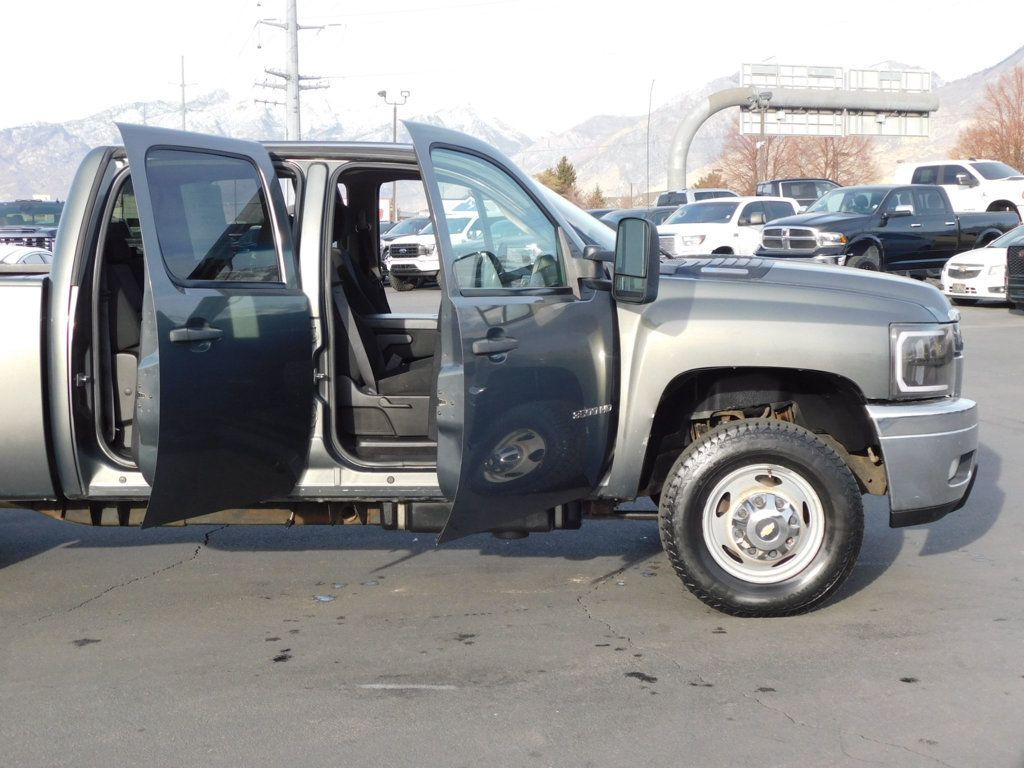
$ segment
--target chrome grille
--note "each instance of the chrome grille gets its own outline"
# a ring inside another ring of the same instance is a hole
[[[971,279],[980,275],[982,270],[980,266],[970,265],[953,265],[948,270],[948,276],[953,279]]]
[[[763,231],[762,244],[765,249],[795,251],[813,251],[817,246],[816,231],[812,229],[791,227],[766,227]]]
[[[1024,303],[1024,246],[1009,246],[1007,250],[1006,289],[1007,300],[1015,304]]]
[[[420,249],[419,244],[392,244],[390,247],[390,254],[392,258],[405,257],[414,257],[419,255]]]

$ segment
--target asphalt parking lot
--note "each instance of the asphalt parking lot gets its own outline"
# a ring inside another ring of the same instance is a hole
[[[735,619],[714,612],[689,595],[671,571],[652,522],[587,522],[580,532],[557,532],[512,542],[479,535],[436,550],[431,536],[355,528],[244,528],[92,529],[56,522],[30,512],[0,510],[0,763],[12,766],[380,766],[736,766],[1024,766],[1024,531],[1018,517],[1024,490],[1024,408],[1024,318],[999,306],[963,310],[969,366],[965,391],[982,404],[981,475],[968,506],[942,521],[919,529],[889,530],[884,505],[869,498],[866,540],[854,574],[835,600],[807,616],[769,620]],[[402,295],[401,307],[427,312],[438,293],[430,289]]]

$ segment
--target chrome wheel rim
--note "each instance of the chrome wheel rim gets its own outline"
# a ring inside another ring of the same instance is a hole
[[[793,470],[771,463],[744,466],[729,473],[714,486],[705,503],[702,516],[704,541],[715,562],[730,575],[747,582],[759,584],[775,584],[791,578],[804,570],[817,555],[824,541],[825,513],[819,495],[805,478]]]
[[[540,466],[546,453],[546,442],[536,431],[528,429],[518,429],[504,437],[494,448],[484,465],[484,476],[487,481],[494,483],[502,483],[514,480],[530,473]]]

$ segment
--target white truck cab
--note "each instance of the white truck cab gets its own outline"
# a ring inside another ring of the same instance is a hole
[[[942,186],[949,197],[954,210],[958,212],[999,211],[1015,211],[1020,217],[1024,208],[1024,174],[1007,164],[993,160],[969,158],[958,160],[945,160],[917,163],[898,163],[893,180],[898,184],[932,184]]]
[[[662,250],[673,256],[689,256],[713,254],[753,255],[761,243],[762,228],[765,222],[796,214],[800,206],[796,200],[779,197],[751,196],[722,198],[692,203],[682,206],[657,228]]]

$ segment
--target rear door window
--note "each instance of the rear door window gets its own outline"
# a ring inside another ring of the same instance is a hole
[[[766,211],[766,221],[768,221],[793,215],[794,211],[790,204],[780,201],[768,201],[764,203]]]
[[[914,170],[912,177],[911,182],[915,184],[938,184],[940,166],[922,166]]]
[[[280,261],[261,180],[256,167],[246,159],[185,150],[155,148],[146,155],[146,167],[152,191],[156,230],[167,270],[176,281],[282,282]]]
[[[967,169],[959,165],[948,165],[942,167],[942,179],[940,183],[944,185],[959,185],[957,177],[959,175],[965,176],[969,180],[974,178]]]

